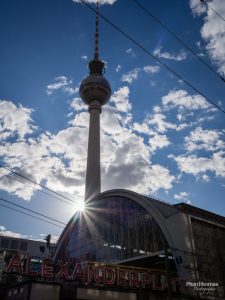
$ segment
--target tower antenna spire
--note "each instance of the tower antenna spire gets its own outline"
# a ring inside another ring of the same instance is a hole
[[[89,66],[90,74],[96,74],[103,75],[104,71],[104,62],[99,59],[99,1],[97,0],[96,5],[96,11],[95,30],[95,38],[94,56],[93,60],[90,61]]]
[[[95,60],[99,60],[99,3],[97,0],[96,5],[96,21],[95,26],[96,24],[95,29],[95,43],[94,58]]]

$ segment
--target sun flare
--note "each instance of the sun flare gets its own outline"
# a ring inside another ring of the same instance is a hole
[[[84,211],[85,209],[85,204],[84,200],[80,200],[76,202],[75,206],[75,210],[78,211]]]

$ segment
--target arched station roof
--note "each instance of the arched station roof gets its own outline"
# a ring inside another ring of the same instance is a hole
[[[189,223],[188,216],[177,207],[171,204],[155,199],[151,197],[147,197],[131,191],[122,189],[116,189],[114,190],[110,190],[97,195],[93,201],[103,200],[112,197],[123,197],[133,201],[137,203],[145,209],[154,219],[159,226],[164,235],[167,242],[174,256],[182,256],[182,264],[177,265],[177,269],[178,273],[182,278],[190,280],[196,278],[194,271],[191,274],[190,270],[195,269],[195,264],[194,257],[190,254],[193,253],[192,244],[191,228]],[[58,253],[70,235],[73,229],[77,219],[79,212],[77,212],[70,220],[63,231],[58,241],[57,246],[56,252],[54,257],[57,257]]]

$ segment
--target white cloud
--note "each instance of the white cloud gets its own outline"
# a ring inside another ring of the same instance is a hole
[[[170,155],[169,157],[175,160],[176,161],[181,172],[191,174],[195,176],[199,175],[203,175],[207,172],[215,173],[216,177],[217,176],[225,177],[225,152],[223,151],[219,151],[215,153],[210,157],[198,157],[198,156],[194,154],[190,155],[182,155],[178,156]]]
[[[85,105],[81,99],[77,97],[73,98],[73,99],[70,105],[73,109],[77,112],[87,109],[87,105]]]
[[[0,234],[1,236],[5,236],[13,238],[27,239],[30,240],[40,241],[44,241],[44,238],[48,235],[46,234],[40,234],[40,237],[34,237],[31,235],[32,236],[22,234],[20,233],[9,230],[7,230],[5,226],[1,225],[0,226]],[[56,243],[59,237],[60,236],[52,235],[51,236],[51,243]]]
[[[207,10],[207,6],[202,4],[199,0],[190,0],[190,6],[194,15],[200,16],[200,15],[204,14],[204,23],[202,27],[200,32],[203,39],[207,44],[206,49],[210,57],[214,63],[218,66],[218,70],[221,74],[225,73],[225,34],[224,36],[225,28],[225,22],[221,19],[209,8]],[[219,12],[223,16],[225,17],[225,9],[224,0],[210,0],[210,5],[214,10]]]
[[[147,122],[151,125],[155,125],[155,130],[158,132],[163,133],[167,131],[169,129],[174,129],[174,131],[177,127],[177,125],[166,121],[166,116],[164,114],[160,113],[155,113],[152,115],[150,115]]]
[[[166,135],[156,134],[154,136],[149,139],[149,143],[151,151],[154,152],[158,149],[161,149],[170,145],[170,142],[167,136]]]
[[[185,60],[187,57],[187,53],[182,49],[178,54],[174,54],[167,52],[163,52],[162,53],[161,48],[156,48],[153,53],[153,54],[159,58],[162,58],[170,60],[181,61]]]
[[[127,73],[128,74],[123,74],[122,77],[122,81],[125,82],[129,83],[130,84],[139,77],[138,76],[138,75],[140,71],[140,68],[136,68],[132,70]]]
[[[54,83],[47,85],[47,89],[46,91],[48,95],[50,95],[55,91],[60,89],[66,86],[67,86],[73,82],[68,81],[68,80],[66,76],[59,76],[54,79],[55,81]]]
[[[162,111],[161,107],[159,106],[154,106],[153,108],[153,112],[156,113],[161,113]]]
[[[198,16],[201,15],[201,14],[206,12],[207,8],[207,6],[205,4],[198,0],[190,0],[189,2],[194,16]]]
[[[84,54],[81,58],[86,61],[87,61],[88,57],[85,55]]]
[[[202,96],[198,95],[190,95],[184,90],[173,90],[168,93],[168,95],[162,97],[162,103],[165,109],[168,109],[176,107],[182,110],[187,109],[185,110],[189,110],[206,109],[210,107],[210,106],[206,100]]]
[[[115,0],[98,0],[98,1],[100,5],[109,4],[111,5],[115,3],[117,1]],[[92,3],[96,4],[97,0],[85,0],[86,2],[91,4]],[[73,2],[78,3],[83,3],[79,0],[72,0]]]
[[[5,226],[1,225],[0,225],[0,235],[2,236],[6,236],[14,238],[28,238],[28,236],[27,235],[23,235],[20,233],[11,231],[6,229]]]
[[[19,173],[39,183],[46,181],[46,186],[60,192],[72,194],[80,193],[83,189],[86,162],[87,144],[87,128],[83,127],[79,124],[74,127],[68,127],[67,129],[61,130],[58,134],[54,135],[43,134],[36,139],[31,139],[20,142],[6,143],[0,148],[0,152],[4,157],[4,162],[11,168],[15,170],[19,169]],[[28,186],[16,181],[12,180],[5,176],[0,181],[0,188],[16,195],[26,200],[30,200],[35,191],[32,186]]]
[[[143,123],[139,123],[135,122],[133,124],[133,130],[140,133],[148,135],[153,135],[156,133],[150,129],[148,124],[145,120]]]
[[[156,65],[148,65],[143,68],[144,72],[149,73],[147,74],[151,74],[158,73],[160,71],[160,67]]]
[[[117,72],[119,72],[121,70],[122,66],[119,64],[118,66],[117,64],[116,71]]]
[[[101,126],[102,130],[108,134],[113,134],[120,133],[122,129],[123,129],[121,125],[119,116],[117,112],[116,112],[108,106],[104,108],[104,112],[101,116]]]
[[[29,108],[24,107],[21,105],[16,106],[13,102],[5,100],[0,100],[0,140],[3,140],[8,138],[11,137],[9,136],[18,135],[20,139],[25,137],[25,135],[33,133],[34,129],[37,127],[33,125],[33,122],[31,116],[33,110]]]
[[[125,86],[122,87],[118,89],[118,90],[114,92],[111,98],[111,103],[112,101],[119,113],[120,112],[128,112],[130,111],[132,107],[130,102],[129,99],[129,94],[130,92],[129,87]]]
[[[126,53],[133,57],[136,57],[136,55],[132,48],[130,48],[126,50]]]
[[[201,177],[202,181],[209,182],[210,180],[209,176],[205,174],[204,173]]]
[[[59,76],[54,79],[55,82],[48,85],[47,84],[46,92],[48,95],[52,95],[55,91],[61,90],[66,93],[70,95],[76,94],[79,90],[79,87],[73,87],[73,83],[72,80],[68,79],[67,77],[62,75],[63,76]]]
[[[70,95],[73,95],[79,92],[79,87],[67,87],[69,86],[63,88],[63,90],[64,92]]]
[[[102,173],[103,189],[105,190],[115,188],[124,188],[133,190],[139,193],[146,194],[153,193],[160,189],[164,189],[167,190],[171,188],[174,178],[166,168],[157,164],[155,165],[151,164],[149,147],[144,143],[143,138],[139,137],[128,130],[126,130],[121,132],[117,139],[117,145],[114,144],[113,151],[110,151],[112,157],[111,162],[104,168]],[[160,176],[160,182],[158,179]]]
[[[184,202],[188,204],[191,204],[191,201],[189,199],[189,195],[190,197],[189,193],[185,192],[180,192],[179,194],[175,194],[174,197],[176,200],[182,200],[180,201]]]
[[[189,136],[185,137],[185,148],[189,151],[203,150],[208,151],[216,151],[220,150],[225,149],[225,143],[223,139],[221,139],[225,137],[223,133],[216,130],[203,130],[200,126],[193,131],[191,132]]]
[[[190,126],[192,126],[192,124],[182,123],[172,123],[166,120],[166,115],[162,113],[162,109],[158,106],[154,106],[156,107],[153,107],[153,114],[148,114],[142,123],[133,122],[133,130],[143,134],[155,136],[155,141],[153,137],[153,141],[157,142],[158,139],[160,139],[158,142],[163,142],[167,143],[168,142],[166,136],[162,135],[159,135],[159,133],[162,134],[170,130],[180,131]]]

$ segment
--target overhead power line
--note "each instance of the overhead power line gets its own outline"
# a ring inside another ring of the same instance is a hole
[[[31,209],[29,209],[21,205],[16,204],[12,202],[1,197],[0,196],[0,201],[2,201],[8,204],[15,206],[24,210],[28,211],[29,212],[25,212],[10,206],[0,203],[0,206],[4,207],[9,209],[23,214],[36,219],[44,222],[64,229],[67,224],[56,219]],[[90,238],[99,242],[100,240],[102,243],[102,239],[97,236],[93,235],[93,233],[90,237],[90,233],[86,232],[86,231],[79,228],[80,229],[76,229],[78,232],[83,234],[85,236],[81,238],[83,239],[86,237]],[[47,218],[47,220],[43,219],[33,215],[32,214],[36,214],[37,215],[41,217]],[[49,221],[47,221],[50,220],[55,221],[53,222],[60,223],[58,224],[53,223]],[[59,225],[59,224],[63,224],[64,226]],[[29,213],[33,213],[31,214]]]
[[[63,202],[72,206],[73,206],[73,204],[69,202],[67,202],[56,196],[52,194],[46,192],[41,189],[40,189],[28,184],[28,183],[22,180],[23,179],[19,180],[19,179],[9,175],[5,174],[4,177],[6,177],[10,179],[18,182],[22,184],[24,184],[29,187],[46,195],[53,198]],[[1,177],[0,179],[2,179]]]
[[[60,198],[56,197],[58,198],[57,199],[63,202],[71,205],[75,204],[75,202],[69,198],[65,196],[60,194],[61,193],[56,192],[53,190],[43,185],[38,183],[31,179],[15,171],[14,171],[8,167],[6,167],[0,163],[0,168],[2,168],[10,172],[15,175],[19,176],[19,177],[24,179],[34,184],[39,186],[44,189],[49,191],[59,196],[62,197]],[[69,200],[68,201],[67,201],[66,201],[62,199],[60,199],[63,198],[67,200]],[[70,201],[71,202],[67,202],[69,201]]]
[[[59,223],[63,225],[66,225],[66,223],[64,223],[55,219],[50,217],[43,214],[30,209],[24,207],[20,205],[14,203],[1,197],[0,196],[0,201],[2,201],[12,205],[23,209],[32,213],[40,216],[51,220],[55,222]]]
[[[54,225],[61,228],[65,228],[64,226],[68,225],[67,224],[56,219],[31,209],[29,209],[21,205],[16,204],[12,202],[1,197],[0,196],[0,201],[2,201],[6,203],[17,207],[27,211],[30,212],[31,213],[28,213],[7,205],[0,203],[0,206],[4,207],[17,212],[21,213],[30,217],[34,218],[52,225]],[[86,237],[90,238],[90,234],[83,230],[79,229],[77,229],[77,231],[85,235],[82,239]],[[59,225],[46,220],[38,217],[31,214],[29,214],[32,213],[38,215],[38,216],[46,218],[60,224],[65,225],[63,226]],[[92,235],[91,234],[91,238],[94,240],[98,241],[102,241],[102,239],[96,236]]]
[[[28,216],[39,220],[52,225],[62,228],[64,228],[63,226],[56,224],[40,218],[36,216],[34,216],[30,214],[19,210],[14,208],[0,203],[0,206],[4,207],[9,209],[23,214]]]
[[[116,25],[107,18],[104,16],[99,12],[98,14],[103,20],[109,24],[123,35],[128,39],[134,44],[144,51],[146,53],[155,60],[168,70],[174,75],[178,78],[180,79],[188,86],[193,90],[203,97],[211,104],[220,111],[225,114],[225,110],[224,110],[218,105],[208,97],[205,95],[190,83],[175,71],[170,67],[159,59],[159,58],[154,55],[142,45],[129,35],[126,33]],[[96,10],[91,6],[83,0],[79,0],[84,4],[91,10],[95,13],[96,13]]]
[[[137,5],[139,7],[146,13],[151,17],[157,22],[170,34],[185,47],[188,51],[192,53],[193,57],[194,56],[200,61],[212,72],[224,82],[225,82],[225,79],[210,66],[205,60],[198,56],[198,54],[189,46],[179,37],[170,29],[158,18],[151,13],[148,9],[136,0],[133,0]]]
[[[224,17],[220,15],[217,11],[210,6],[207,1],[203,0],[199,0],[203,3],[210,9],[221,19],[225,22],[225,21]]]

